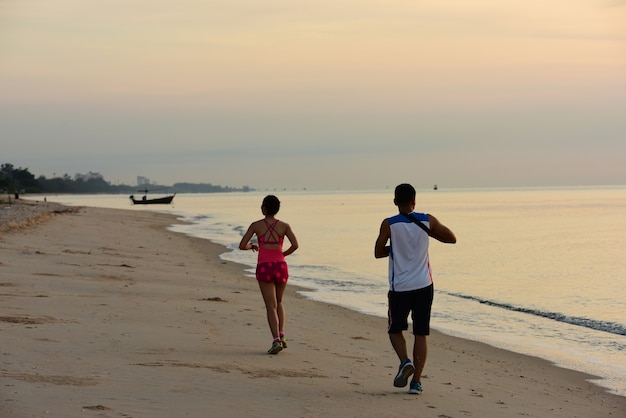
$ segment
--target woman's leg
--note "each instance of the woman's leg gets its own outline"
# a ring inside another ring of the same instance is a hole
[[[278,291],[277,287],[274,283],[270,283],[258,281],[266,309],[268,323],[272,334],[273,338],[279,338],[279,325],[278,302]],[[282,300],[282,292],[281,294],[281,302]]]
[[[283,297],[286,287],[286,283],[277,283],[275,286],[275,293],[277,305],[276,311],[278,320],[278,328],[279,332],[283,332],[284,334],[285,329],[285,325],[286,317],[283,302]]]

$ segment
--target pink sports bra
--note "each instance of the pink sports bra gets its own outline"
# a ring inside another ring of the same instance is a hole
[[[279,236],[275,230],[278,220],[271,224],[266,220],[264,219],[267,229],[265,233],[259,238],[259,244],[260,246],[264,244],[273,245],[278,245],[282,247],[284,239],[284,237]]]
[[[278,220],[271,224],[266,219],[264,221],[267,227],[267,231],[263,235],[258,238],[259,242],[258,263],[273,262],[284,262],[285,259],[282,251],[282,247],[284,239],[275,231],[275,227],[278,222]],[[278,245],[278,248],[268,248],[264,245]]]

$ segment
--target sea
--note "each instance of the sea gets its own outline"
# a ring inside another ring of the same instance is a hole
[[[456,233],[458,242],[453,245],[431,240],[430,253],[435,289],[431,327],[444,333],[489,344],[504,349],[546,359],[561,367],[585,372],[597,377],[593,382],[618,395],[626,397],[626,185],[600,187],[418,190],[415,210],[432,214]],[[253,280],[256,253],[238,250],[238,243],[250,223],[262,217],[260,206],[264,195],[274,194],[282,201],[278,218],[290,224],[298,239],[301,248],[287,258],[290,265],[290,283],[301,287],[304,297],[341,306],[371,315],[386,317],[387,259],[374,259],[374,243],[383,219],[397,213],[391,189],[364,191],[335,190],[331,191],[283,190],[202,194],[177,194],[171,205],[133,205],[125,195],[47,195],[46,200],[74,206],[89,206],[170,213],[178,217],[169,230],[209,240],[224,246],[223,259],[244,265],[242,273]]]

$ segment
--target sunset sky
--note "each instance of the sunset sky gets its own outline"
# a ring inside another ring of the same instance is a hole
[[[9,163],[47,177],[96,171],[113,183],[134,184],[138,174],[158,183],[201,182],[238,187],[316,189],[379,189],[408,181],[419,187],[495,187],[626,184],[626,0],[414,0],[228,0],[0,0],[0,163]]]

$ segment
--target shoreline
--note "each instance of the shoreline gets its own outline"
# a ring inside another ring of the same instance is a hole
[[[245,276],[244,266],[219,259],[226,248],[209,241],[166,230],[176,217],[163,213],[80,207],[74,212],[60,213],[42,223],[0,235],[0,260],[3,346],[2,380],[4,391],[0,412],[12,416],[89,416],[89,410],[96,416],[169,416],[244,415],[267,416],[288,413],[293,416],[385,416],[419,412],[427,416],[536,416],[591,417],[622,416],[626,411],[626,400],[588,381],[595,376],[554,366],[550,362],[432,331],[424,379],[425,393],[416,397],[391,385],[398,364],[386,334],[386,320],[301,296],[296,286],[288,286],[286,297],[288,349],[273,357],[265,353],[271,340],[262,301],[255,280]]]

